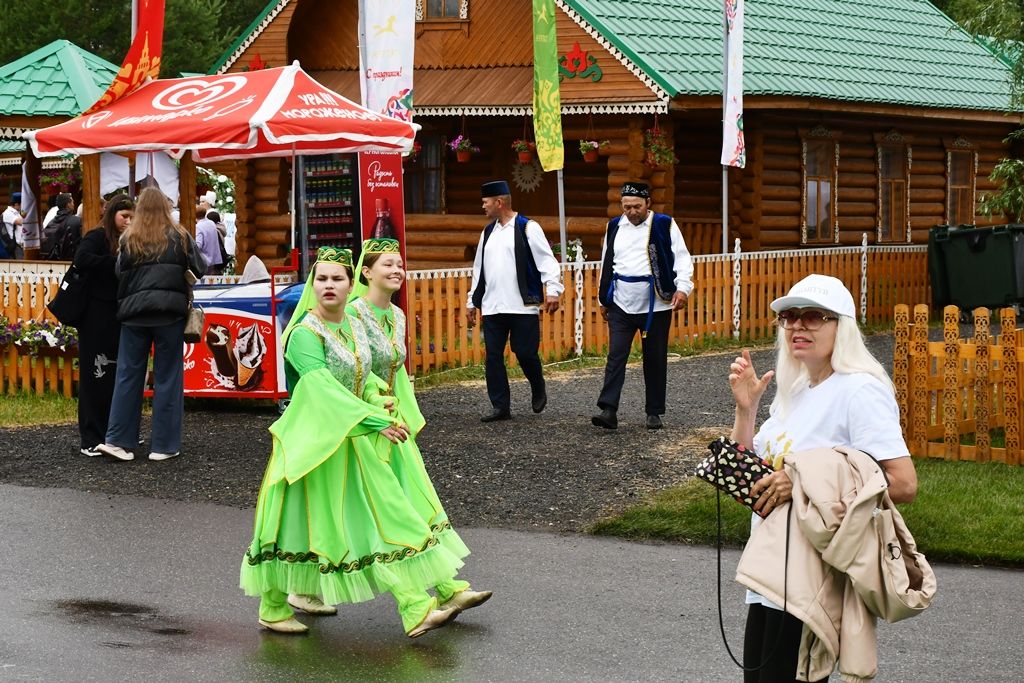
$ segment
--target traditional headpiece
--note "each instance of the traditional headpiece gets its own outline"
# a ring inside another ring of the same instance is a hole
[[[637,182],[627,182],[622,185],[620,192],[622,197],[638,197],[646,199],[650,199],[650,187],[647,183]]]
[[[333,247],[320,247],[318,251],[317,258],[317,263],[333,263],[338,264],[352,268],[353,266],[352,251],[349,249]]]
[[[481,189],[481,197],[486,198],[507,195],[511,194],[510,188],[508,182],[503,180],[498,180],[496,181],[492,181],[482,184]]]
[[[362,280],[362,271],[364,263],[364,257],[369,254],[401,254],[400,243],[394,238],[372,238],[363,241],[359,260],[354,270],[353,285],[348,300],[352,301],[366,294],[369,288]]]
[[[10,202],[12,205],[21,203],[22,197],[21,192],[12,192]]]

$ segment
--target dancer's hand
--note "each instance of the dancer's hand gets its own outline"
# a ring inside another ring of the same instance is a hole
[[[403,432],[397,425],[391,425],[379,431],[384,436],[390,441],[395,444],[407,441],[407,432]]]
[[[747,411],[756,409],[761,398],[775,373],[772,370],[765,372],[759,379],[752,363],[749,350],[744,349],[740,356],[736,357],[730,367],[729,382],[737,407],[742,410]]]
[[[382,406],[386,411],[391,412],[394,410],[395,405],[395,401],[393,397],[388,397],[383,402]]]

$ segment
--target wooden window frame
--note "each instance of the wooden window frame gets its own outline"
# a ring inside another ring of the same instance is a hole
[[[436,141],[438,148],[438,159],[436,167],[429,167],[425,165],[426,150],[421,150],[422,160],[423,165],[418,167],[413,171],[404,171],[408,176],[412,176],[418,181],[421,194],[425,195],[425,183],[422,182],[428,173],[438,173],[438,195],[436,199],[437,209],[436,214],[442,214],[447,213],[445,180],[446,176],[446,167],[445,140],[443,136],[424,130],[416,137],[423,141],[424,147]],[[406,210],[410,213],[431,213],[420,207],[413,207],[411,202],[406,199]],[[410,184],[408,179],[403,179],[403,183]]]
[[[812,129],[800,129],[799,133],[801,141],[801,188],[800,245],[838,244],[839,240],[838,207],[838,170],[840,157],[839,142],[839,134],[822,126],[818,126]],[[807,211],[808,194],[807,189],[808,178],[807,169],[807,156],[809,143],[831,143],[832,149],[831,187],[829,199],[829,210],[831,218],[831,236],[820,237],[812,240],[808,236]]]
[[[416,22],[419,24],[460,24],[469,20],[469,0],[459,0],[459,8],[457,16],[453,16],[431,17],[427,15],[426,7],[428,0],[416,0]],[[443,5],[446,0],[441,0]]]
[[[969,196],[969,204],[972,208],[970,219],[966,224],[975,224],[977,216],[977,180],[979,157],[976,145],[964,137],[943,138],[946,155],[945,182],[946,197],[945,204],[945,217],[947,225],[957,225],[965,223],[952,216],[952,199],[954,190],[966,190]],[[953,159],[955,154],[964,154],[969,155],[969,181],[967,185],[954,187],[952,183],[952,173]]]
[[[910,192],[912,157],[912,139],[892,129],[887,133],[875,133],[874,138],[876,146],[876,177],[877,181],[876,222],[876,244],[889,243],[909,243],[913,240],[910,218]],[[899,208],[902,214],[890,225],[890,237],[884,238],[882,221],[883,209],[882,201],[883,187],[886,183],[903,184],[903,206]],[[882,153],[884,149],[899,150],[903,161],[902,179],[882,179]],[[904,224],[904,230],[898,231],[897,226]],[[903,235],[903,240],[899,239],[901,231]]]

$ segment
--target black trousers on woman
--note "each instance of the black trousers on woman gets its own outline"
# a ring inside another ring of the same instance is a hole
[[[745,668],[761,667],[757,671],[744,671],[744,683],[788,683],[796,681],[799,651],[803,625],[800,620],[784,611],[769,608],[759,604],[751,604],[749,607],[744,639],[743,662]],[[826,683],[827,677],[814,683]]]
[[[93,299],[89,304],[84,320],[78,326],[80,359],[78,409],[79,429],[82,448],[92,448],[105,442],[116,374],[116,366],[120,332],[120,325],[116,318],[117,302]]]

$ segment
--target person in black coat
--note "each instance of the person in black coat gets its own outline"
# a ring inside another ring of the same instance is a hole
[[[78,328],[79,365],[80,369],[78,415],[82,454],[89,456],[101,455],[97,448],[105,439],[114,387],[120,328],[117,318],[117,282],[115,267],[120,235],[132,220],[134,204],[125,194],[115,195],[107,204],[100,226],[86,234],[75,252],[73,263],[84,275],[88,294],[87,310]]]
[[[40,248],[42,258],[50,260],[71,260],[76,252],[82,237],[82,222],[75,212],[75,201],[70,193],[60,193],[56,199],[57,212],[54,217],[44,228]]]
[[[183,364],[184,330],[190,304],[190,285],[185,275],[190,271],[196,280],[205,274],[207,265],[191,235],[172,219],[170,202],[157,187],[146,187],[139,195],[132,222],[122,235],[115,270],[118,279],[117,300],[117,318],[121,324],[116,380],[105,442],[96,447],[100,452],[120,460],[134,460],[133,449],[138,445],[143,395],[150,351],[152,347],[154,387],[150,460],[165,460],[180,454],[184,406],[183,397]]]

